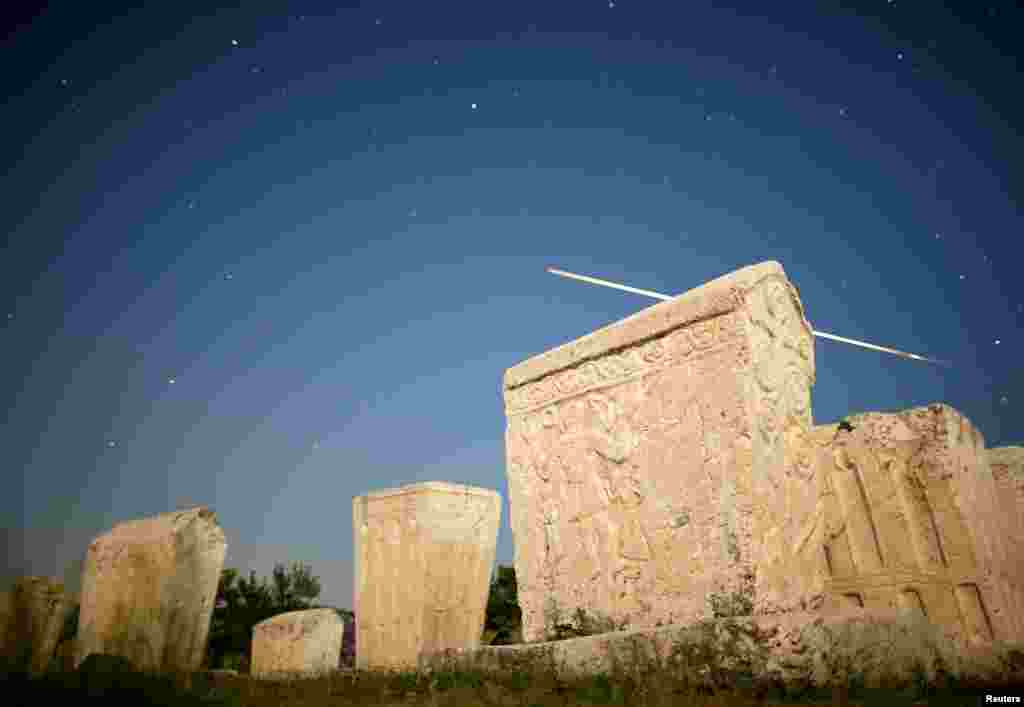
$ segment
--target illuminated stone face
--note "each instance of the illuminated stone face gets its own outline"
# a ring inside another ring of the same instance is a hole
[[[478,647],[482,633],[491,572],[494,565],[501,501],[497,491],[441,482],[427,482],[369,494],[353,498],[353,529],[355,541],[354,604],[357,668],[415,668],[420,653]]]
[[[204,657],[214,603],[227,547],[224,534],[213,513],[205,508],[195,508],[122,523],[95,539],[88,547],[83,572],[79,624],[75,658],[76,667],[91,653],[108,653],[128,658],[139,670],[198,670]]]
[[[255,677],[313,677],[338,669],[344,632],[344,622],[335,610],[327,608],[292,611],[268,619],[256,625],[253,630],[252,655],[250,673]]]
[[[797,294],[777,262],[747,267],[522,363],[506,372],[504,390],[507,421],[506,456],[516,568],[525,641],[539,640],[578,609],[619,626],[640,627],[699,619],[707,613],[706,594],[740,590],[747,574],[767,562],[781,571],[757,574],[757,592],[776,595],[777,604],[798,605],[808,588],[783,582],[785,567],[805,520],[814,514],[811,446],[795,456],[785,450],[811,435],[810,389],[814,378],[813,339]]]

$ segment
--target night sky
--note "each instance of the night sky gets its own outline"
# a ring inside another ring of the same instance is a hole
[[[4,28],[0,212],[0,383],[5,575],[63,575],[92,538],[117,522],[204,503],[215,511],[229,538],[227,565],[269,576],[275,562],[306,561],[322,579],[324,604],[352,605],[352,496],[407,483],[441,480],[498,488],[505,499],[497,560],[512,562],[504,462],[503,371],[519,362],[654,304],[652,299],[551,276],[547,265],[674,295],[751,263],[777,259],[798,289],[814,329],[952,361],[948,369],[817,338],[813,413],[818,424],[867,410],[892,411],[943,401],[968,415],[992,447],[1024,443],[1022,216],[1021,60],[1013,48],[1024,18],[1012,3],[831,2],[753,2],[737,7],[693,1],[404,2],[359,3],[261,2],[217,12],[182,1],[140,10],[99,3],[63,3]]]

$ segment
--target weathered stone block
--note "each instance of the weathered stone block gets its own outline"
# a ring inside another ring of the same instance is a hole
[[[707,615],[709,593],[742,591],[746,577],[756,576],[756,592],[787,608],[799,607],[810,589],[793,583],[784,573],[756,569],[787,564],[804,528],[799,509],[809,518],[814,508],[811,447],[801,442],[811,434],[810,388],[814,379],[814,341],[797,292],[778,263],[768,262],[744,268],[512,367],[504,376],[507,471],[524,640],[538,641],[578,609],[616,625],[640,627],[692,621]]]
[[[191,672],[199,669],[204,655],[218,583],[226,552],[225,536],[213,513],[205,508],[195,508],[122,523],[92,541],[87,551],[83,576],[76,657],[76,666],[91,653],[120,655],[143,671]]]
[[[30,576],[19,578],[0,601],[0,655],[9,666],[17,670],[24,670],[32,675],[38,675],[46,671],[54,654],[69,603],[63,589],[63,584],[54,579]]]
[[[822,548],[829,610],[847,606],[896,609],[926,618],[963,643],[1024,640],[1024,561],[1012,539],[1020,530],[1014,523],[1020,516],[1005,512],[983,437],[964,416],[946,405],[936,404],[895,413],[867,413],[846,418],[852,430],[841,430],[819,450],[819,502],[814,546]]]
[[[333,608],[294,611],[281,614],[257,624],[253,629],[251,673],[252,677],[316,676],[338,669],[344,630],[343,620]]]
[[[359,669],[383,667],[415,667],[419,652],[478,646],[484,622],[491,570],[494,563],[501,504],[501,495],[492,490],[439,482],[427,482],[368,494],[353,498],[353,532],[355,540],[354,606],[356,633],[356,665]]]

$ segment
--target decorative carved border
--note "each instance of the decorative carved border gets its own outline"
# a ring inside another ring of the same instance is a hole
[[[684,363],[698,360],[726,349],[742,337],[744,324],[742,313],[734,311],[723,315],[688,324],[594,360],[589,360],[512,389],[505,390],[506,412],[508,416],[523,414],[567,398],[613,386]]]

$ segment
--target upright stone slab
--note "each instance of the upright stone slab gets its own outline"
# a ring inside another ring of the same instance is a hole
[[[75,662],[77,667],[90,653],[114,654],[130,660],[136,668],[146,671],[194,671],[200,668],[205,651],[216,592],[226,552],[226,540],[213,512],[200,507],[118,524],[89,545],[85,561]]]
[[[334,609],[326,608],[287,612],[268,619],[256,625],[253,629],[251,675],[258,678],[291,677],[302,676],[311,678],[338,669],[344,630],[343,620]]]
[[[15,670],[23,670],[34,676],[45,672],[55,651],[63,627],[68,602],[62,583],[50,578],[30,576],[19,578],[0,601],[0,622],[0,657]]]
[[[637,628],[698,619],[708,614],[707,594],[741,591],[753,574],[757,592],[784,604],[799,605],[798,588],[780,584],[786,578],[756,575],[757,566],[769,560],[778,564],[791,552],[802,526],[787,513],[789,488],[809,496],[810,458],[787,459],[786,440],[807,438],[811,427],[810,389],[814,380],[813,338],[798,295],[779,263],[768,262],[741,269],[520,364],[505,372],[506,452],[516,570],[525,641],[537,641],[580,608],[591,617]]]
[[[356,668],[415,668],[419,653],[478,647],[482,633],[491,572],[494,562],[502,497],[494,490],[439,482],[426,482],[368,494],[353,498],[353,530],[355,541],[354,608],[356,631]]]
[[[1024,640],[1024,561],[1013,541],[1016,516],[1005,512],[1000,500],[1001,493],[989,461],[994,455],[985,449],[984,438],[964,416],[946,405],[936,404],[895,413],[867,413],[846,418],[850,429],[840,429],[822,449],[818,468],[822,474],[819,533],[813,542],[823,548],[826,573],[827,610],[850,606],[903,609],[944,628],[948,635],[973,643],[995,640],[1016,641]]]
[[[1024,564],[1024,447],[1017,446],[988,449],[987,454],[999,494],[1002,513],[1013,530],[1010,534],[1011,557],[1016,558],[1018,563]]]

